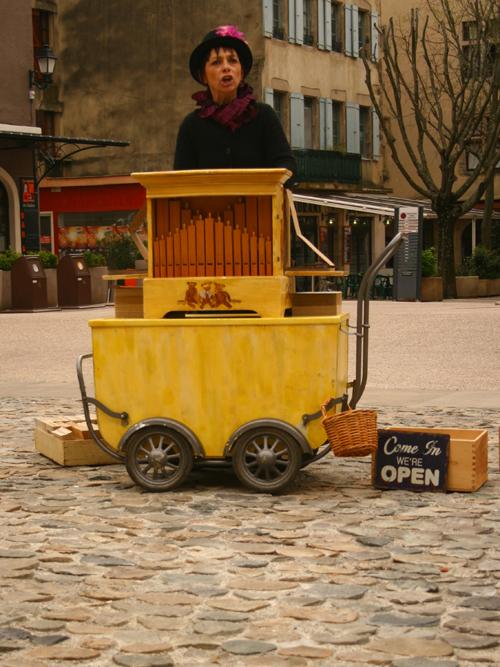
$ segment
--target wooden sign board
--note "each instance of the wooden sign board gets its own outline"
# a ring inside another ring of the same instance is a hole
[[[446,434],[431,434],[423,432],[410,432],[394,430],[378,430],[378,446],[375,458],[373,481],[375,487],[382,489],[401,489],[419,491],[445,491],[447,487],[447,476],[450,436]]]

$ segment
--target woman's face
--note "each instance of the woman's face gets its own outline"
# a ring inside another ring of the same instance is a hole
[[[209,87],[213,100],[218,104],[225,104],[230,102],[236,98],[238,87],[241,82],[243,77],[241,64],[237,53],[234,49],[221,47],[218,49],[212,49],[204,66],[203,79],[205,84]]]

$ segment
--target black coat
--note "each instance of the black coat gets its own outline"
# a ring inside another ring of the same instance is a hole
[[[267,104],[257,103],[257,115],[250,121],[233,132],[210,118],[201,118],[195,110],[185,118],[180,127],[177,139],[174,164],[174,170],[249,168],[266,168],[283,167],[289,169],[292,173],[296,173],[296,163],[280,122],[274,110]]]

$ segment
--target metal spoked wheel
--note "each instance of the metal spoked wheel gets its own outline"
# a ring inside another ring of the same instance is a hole
[[[302,452],[299,445],[291,435],[276,427],[259,427],[251,430],[243,434],[237,441],[234,447],[232,460],[235,473],[239,479],[244,485],[253,490],[272,493],[280,491],[293,481],[299,470],[302,462]]]
[[[126,468],[131,478],[138,484],[147,490],[160,492],[174,489],[183,483],[191,471],[193,463],[193,455],[191,447],[184,437],[175,430],[160,426],[143,429],[134,435],[127,449]]]

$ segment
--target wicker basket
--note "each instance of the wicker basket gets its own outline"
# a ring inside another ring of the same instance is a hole
[[[324,416],[322,422],[334,454],[338,456],[351,457],[370,455],[376,451],[378,441],[377,426],[377,412],[370,410],[350,410],[327,417],[325,405],[322,410]]]

